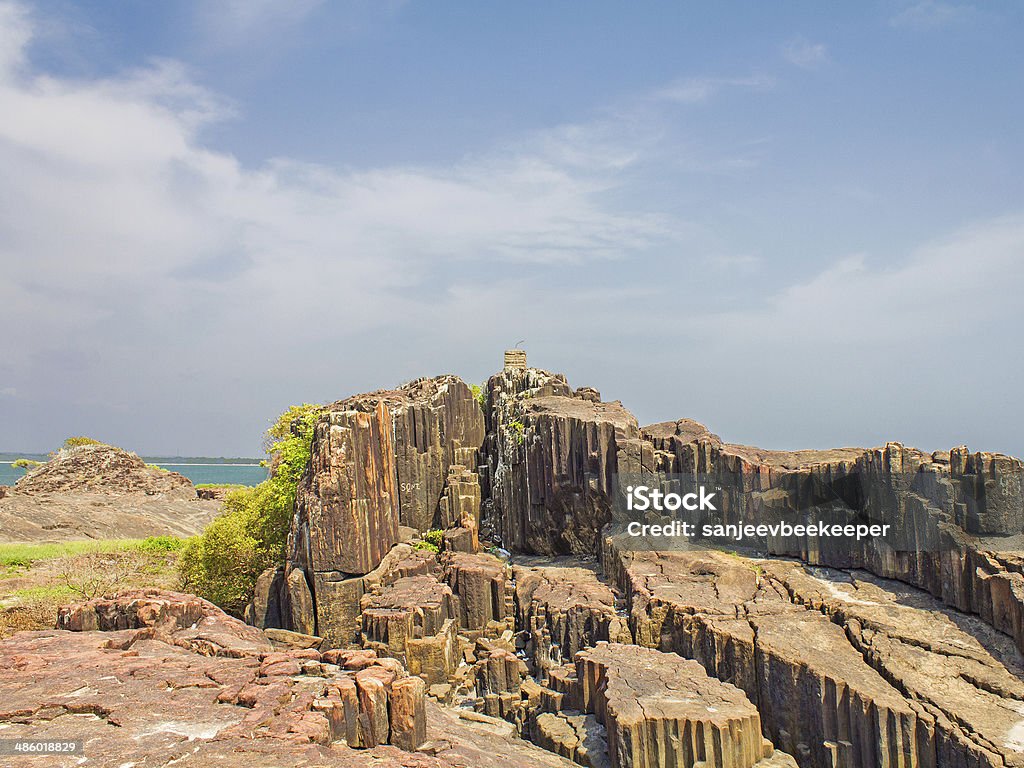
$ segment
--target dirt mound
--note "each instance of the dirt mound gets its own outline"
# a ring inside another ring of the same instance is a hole
[[[89,445],[62,450],[50,461],[33,470],[20,479],[12,489],[12,493],[35,494],[87,492],[103,492],[107,494],[129,494],[140,493],[148,495],[166,494],[191,499],[196,498],[196,492],[191,482],[180,474],[148,466],[137,455],[109,445]]]

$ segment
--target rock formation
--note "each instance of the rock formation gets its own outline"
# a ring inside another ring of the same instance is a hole
[[[16,542],[65,541],[71,539],[142,538],[159,535],[190,536],[200,531],[220,511],[221,503],[216,500],[200,500],[191,482],[180,474],[148,466],[135,454],[107,445],[86,445],[62,450],[49,461],[30,471],[0,495],[0,541]]]
[[[571,388],[564,376],[529,367],[520,349],[485,386],[482,410],[467,386],[452,376],[418,381],[399,390],[349,398],[330,408],[317,427],[310,467],[300,489],[288,563],[260,579],[253,611],[264,626],[278,623],[331,646],[353,644],[396,659],[424,681],[432,700],[475,710],[478,722],[500,730],[499,722],[566,759],[587,766],[793,766],[802,768],[1024,765],[1020,647],[1024,647],[1024,556],[1012,544],[1024,530],[1023,464],[1014,458],[958,450],[928,454],[893,443],[879,449],[779,452],[728,444],[699,423],[684,419],[642,428],[620,403],[604,403],[594,388]],[[752,540],[748,557],[701,548],[662,552],[650,541],[621,536],[615,504],[621,480],[634,476],[666,488],[682,477],[701,477],[721,494],[721,523],[809,520],[839,508],[872,522],[884,517],[899,535],[862,541],[772,537]],[[433,527],[444,529],[442,556],[397,542],[401,524],[421,534]],[[487,545],[508,549],[512,562],[479,551]]]
[[[79,605],[61,613],[58,632],[18,636],[6,652],[45,672],[48,686],[64,685],[48,654],[109,651],[110,664],[166,666],[169,684],[198,714],[189,720],[174,702],[167,719],[217,723],[202,732],[200,755],[272,753],[280,764],[300,764],[299,748],[342,765],[421,765],[673,768],[1007,768],[1024,764],[1024,550],[1024,463],[1009,457],[955,449],[929,454],[894,443],[870,449],[780,452],[730,444],[687,418],[642,428],[621,403],[607,403],[590,387],[572,388],[564,376],[529,367],[523,350],[512,350],[477,400],[471,388],[453,375],[417,380],[401,388],[348,398],[327,408],[315,428],[310,463],[299,487],[286,561],[260,576],[245,626],[188,597],[131,596]],[[622,534],[619,503],[623,478],[635,477],[667,489],[696,476],[714,488],[722,523],[802,522],[839,513],[892,525],[895,535],[857,540],[759,534],[738,547],[709,539],[673,547]],[[15,728],[82,728],[37,689],[20,689],[0,664],[0,698]],[[152,723],[126,730],[149,755]],[[112,707],[78,695],[103,720]],[[181,739],[163,734],[159,743],[185,753]],[[107,690],[91,671],[84,685]],[[158,679],[148,671],[131,685]]]

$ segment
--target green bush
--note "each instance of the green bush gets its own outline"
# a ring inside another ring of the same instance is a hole
[[[287,535],[295,501],[297,484],[309,459],[314,425],[322,410],[320,406],[304,404],[290,407],[267,432],[266,448],[272,457],[272,475],[257,486],[236,489],[226,494],[223,511],[201,534],[189,540],[180,552],[179,567],[184,587],[238,616],[250,598],[256,579],[262,571],[284,560]]]
[[[423,540],[412,543],[413,549],[429,551],[435,554],[440,554],[440,549],[439,545]]]
[[[483,385],[472,384],[470,387],[474,398],[476,399],[482,410],[486,412],[487,408],[486,397],[486,391]]]
[[[165,535],[160,536],[151,536],[139,542],[137,549],[142,552],[149,554],[163,554],[176,552],[182,549],[185,544],[185,540],[173,536]]]
[[[12,462],[12,467],[15,468],[25,469],[26,471],[30,471],[35,468],[41,466],[44,462],[25,458],[20,458]]]
[[[96,445],[104,445],[101,441],[85,436],[73,436],[66,438],[62,446],[62,449],[69,449],[83,446]]]
[[[434,546],[439,548],[443,545],[444,533],[441,529],[431,529],[422,534],[422,540]]]

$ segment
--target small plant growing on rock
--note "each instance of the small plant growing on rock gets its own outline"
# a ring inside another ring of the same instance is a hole
[[[520,420],[516,419],[508,423],[508,431],[514,445],[522,445],[525,441],[525,424]]]
[[[30,471],[42,465],[44,462],[25,458],[20,458],[11,463],[13,468],[25,469],[26,471]]]
[[[65,439],[61,449],[70,449],[84,446],[103,445],[102,442],[93,438],[85,436],[73,436]]]
[[[443,545],[444,533],[441,529],[431,529],[422,534],[422,539],[426,542],[434,546],[439,548]]]
[[[482,410],[486,411],[487,407],[486,398],[486,392],[484,386],[475,384],[470,386],[473,396],[480,406]]]

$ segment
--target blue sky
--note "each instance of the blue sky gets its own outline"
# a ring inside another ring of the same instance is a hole
[[[254,1],[33,3],[2,1],[0,9],[0,226],[0,418],[4,450],[48,450],[69,433],[87,433],[145,453],[253,454],[268,420],[293,401],[327,401],[422,375],[453,372],[478,382],[499,367],[501,349],[525,338],[532,361],[623,400],[644,423],[684,416],[700,419],[728,440],[779,448],[875,445],[893,438],[931,450],[958,445],[1023,454],[1020,343],[1024,281],[1023,8],[1019,3],[889,2],[861,3],[523,3]]]

